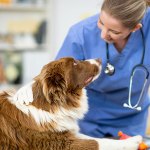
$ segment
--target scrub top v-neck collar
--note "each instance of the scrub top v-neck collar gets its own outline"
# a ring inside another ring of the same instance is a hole
[[[115,57],[116,56],[120,57],[121,56],[125,56],[126,54],[127,53],[133,49],[134,47],[133,41],[135,41],[135,39],[137,32],[133,32],[133,34],[132,32],[125,46],[122,51],[123,52],[118,52],[118,51],[114,45],[115,44],[109,44],[109,49],[110,59],[112,58],[110,57]]]

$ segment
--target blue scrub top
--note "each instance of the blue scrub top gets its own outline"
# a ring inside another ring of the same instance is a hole
[[[87,90],[89,106],[89,112],[85,115],[84,119],[79,121],[80,131],[85,134],[96,137],[103,137],[109,135],[113,136],[117,136],[118,131],[121,130],[126,133],[133,136],[138,134],[145,135],[147,117],[148,111],[148,107],[150,103],[148,95],[148,89],[150,81],[149,78],[140,104],[142,111],[133,110],[128,108],[124,108],[122,104],[128,101],[129,87],[130,78],[133,67],[141,62],[143,51],[143,47],[142,38],[140,30],[137,31],[131,34],[127,43],[122,52],[120,53],[117,51],[113,44],[109,44],[110,63],[114,65],[116,70],[114,75],[109,76],[104,73],[106,66],[107,59],[106,58],[106,44],[104,40],[100,38],[101,30],[97,27],[97,23],[99,15],[99,14],[93,16],[78,23],[71,27],[59,52],[56,59],[63,57],[70,56],[76,58],[74,59],[82,60],[94,58],[102,58],[102,72],[99,78],[88,86]],[[150,72],[150,9],[148,9],[147,12],[142,20],[143,28],[146,50],[144,60],[144,64]],[[143,85],[145,75],[141,69],[137,69],[136,73],[133,79],[132,100],[131,98],[133,106],[138,99]]]

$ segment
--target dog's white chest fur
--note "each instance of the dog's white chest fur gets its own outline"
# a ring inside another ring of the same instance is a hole
[[[80,106],[79,108],[75,108],[68,110],[67,110],[60,106],[59,111],[58,111],[55,113],[51,113],[47,111],[40,109],[39,109],[32,105],[27,105],[18,101],[14,101],[12,97],[9,97],[8,100],[20,110],[27,115],[31,115],[34,119],[38,125],[41,125],[45,123],[51,123],[52,121],[56,123],[57,125],[56,124],[57,131],[74,130],[78,130],[77,120],[83,118],[85,113],[88,111],[88,107],[86,91],[84,88],[82,91],[82,95],[80,101]]]

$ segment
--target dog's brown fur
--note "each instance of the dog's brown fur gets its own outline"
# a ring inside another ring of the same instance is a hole
[[[24,112],[17,108],[15,104],[11,101],[13,94],[9,92],[2,92],[0,95],[0,150],[63,150],[98,150],[98,143],[94,140],[84,140],[79,139],[75,136],[74,131],[66,130],[58,131],[59,123],[52,120],[51,121],[38,124],[29,112],[29,114],[25,114]],[[100,69],[95,65],[85,61],[81,62],[77,62],[72,58],[64,58],[59,60],[52,62],[44,66],[40,74],[36,77],[32,88],[34,101],[28,105],[35,107],[38,109],[43,110],[52,114],[56,114],[60,111],[60,107],[67,111],[71,111],[73,109],[80,111],[81,103],[82,91],[85,86],[90,83],[89,78],[97,75]],[[70,120],[77,121],[71,116],[67,116]],[[83,112],[83,114],[87,112]]]

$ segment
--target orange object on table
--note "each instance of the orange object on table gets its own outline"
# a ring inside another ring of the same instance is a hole
[[[122,131],[119,131],[118,134],[120,140],[126,139],[132,137],[128,135],[123,133]],[[147,150],[149,147],[143,142],[141,143],[140,144],[138,150]]]

